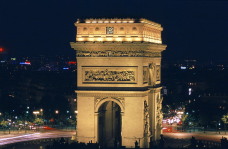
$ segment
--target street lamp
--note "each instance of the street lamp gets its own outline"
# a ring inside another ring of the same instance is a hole
[[[59,117],[58,113],[59,115],[59,110],[55,110],[55,114],[58,116],[56,116],[56,120],[57,120],[59,121]],[[56,124],[58,124],[58,122],[56,121]]]
[[[2,115],[2,113],[0,111],[0,118]],[[1,122],[1,118],[0,119]]]
[[[36,117],[37,119],[37,115],[41,113],[38,111],[33,111],[33,113]]]

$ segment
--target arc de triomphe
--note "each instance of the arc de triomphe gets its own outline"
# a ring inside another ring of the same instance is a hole
[[[161,69],[161,53],[167,46],[162,44],[161,33],[163,29],[160,24],[144,19],[86,19],[79,20],[75,23],[76,29],[76,42],[71,42],[71,47],[76,50],[77,68],[77,115],[77,132],[76,137],[77,141],[87,143],[90,141],[97,142],[106,147],[112,147],[116,145],[122,145],[128,147],[134,147],[136,140],[141,147],[149,147],[149,141],[159,140],[161,132],[162,114],[161,110],[162,106],[160,69]]]

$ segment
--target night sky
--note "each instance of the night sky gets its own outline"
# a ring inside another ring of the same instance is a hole
[[[156,22],[162,24],[164,30],[162,35],[163,39],[163,43],[168,45],[167,49],[164,53],[164,59],[168,60],[195,59],[205,61],[224,61],[228,59],[228,1],[221,1],[217,0],[213,1],[200,1],[169,0],[160,2],[151,0],[78,0],[0,0],[0,46],[7,50],[8,54],[17,56],[18,55],[24,56],[41,55],[74,55],[74,51],[70,47],[69,42],[75,41],[75,29],[74,22],[79,18],[135,18],[145,18]]]

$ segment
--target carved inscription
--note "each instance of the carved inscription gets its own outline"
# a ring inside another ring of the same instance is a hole
[[[136,81],[136,67],[93,67],[87,68],[89,67],[84,67],[83,70],[83,82],[86,83],[100,82],[113,83],[135,83]]]

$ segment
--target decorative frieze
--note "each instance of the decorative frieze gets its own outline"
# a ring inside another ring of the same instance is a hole
[[[77,51],[77,52],[76,56],[79,57],[161,57],[161,53],[159,52],[153,52],[137,51],[115,51],[107,50],[105,51]]]
[[[109,66],[111,67],[82,67],[83,73],[83,83],[135,83],[137,82],[136,78],[137,74],[137,67],[113,67]]]
[[[122,104],[123,108],[125,104],[125,101],[123,97],[95,97],[94,102],[95,102],[95,106],[96,106],[102,101],[106,99],[113,99],[117,101]]]
[[[124,91],[120,91],[118,94],[118,92],[114,93],[104,93],[106,92],[98,93],[84,92],[82,91],[76,91],[78,97],[143,97],[148,96],[148,91],[140,92],[133,92],[127,93],[129,92],[123,93],[122,92]]]
[[[161,52],[166,49],[166,45],[153,43],[147,42],[116,42],[112,41],[114,42],[72,42],[70,43],[72,48],[73,48],[77,51],[77,55],[80,56],[90,56],[88,55],[95,56],[103,56],[103,54],[106,56],[120,56],[121,54],[125,54],[122,52],[127,52],[127,55],[130,55],[135,56],[133,55],[140,56],[153,56],[153,55],[157,56],[161,56]]]

